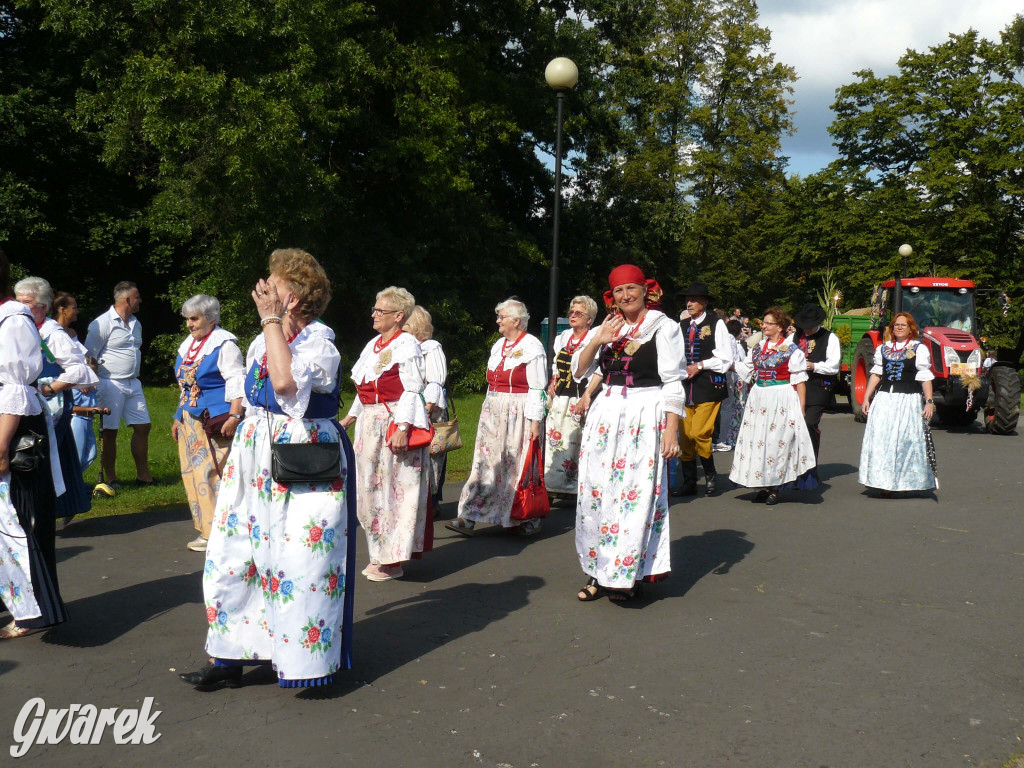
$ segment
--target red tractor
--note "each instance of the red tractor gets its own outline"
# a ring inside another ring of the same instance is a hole
[[[979,336],[975,301],[976,287],[972,281],[949,278],[918,277],[884,282],[873,301],[875,321],[872,328],[865,332],[854,352],[851,374],[851,403],[856,420],[865,421],[862,404],[875,350],[883,341],[884,330],[895,312],[909,312],[919,326],[920,341],[928,346],[934,375],[933,392],[937,415],[947,425],[966,425],[972,423],[983,409],[986,430],[993,434],[1012,434],[1016,428],[1020,409],[1020,379],[1011,365],[986,359]]]

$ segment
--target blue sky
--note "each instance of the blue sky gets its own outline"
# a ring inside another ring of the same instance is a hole
[[[922,50],[942,42],[952,33],[958,35],[973,27],[988,39],[997,40],[1000,33],[1024,8],[1006,0],[759,0],[760,23],[772,31],[772,49],[778,61],[795,67],[799,78],[794,87],[792,110],[795,114],[796,135],[784,139],[782,152],[790,157],[789,172],[807,175],[818,170],[836,157],[827,128],[831,120],[830,105],[835,101],[835,89],[854,80],[853,71],[870,68],[878,75],[895,73],[897,60],[909,49]]]

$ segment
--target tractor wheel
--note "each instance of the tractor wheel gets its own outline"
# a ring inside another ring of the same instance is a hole
[[[1019,418],[1021,389],[1020,380],[1015,370],[1007,366],[995,366],[989,371],[990,391],[989,404],[985,409],[985,427],[990,434],[1007,435],[1014,433]]]
[[[863,411],[862,405],[874,357],[874,347],[871,337],[865,336],[858,344],[855,350],[853,364],[851,372],[851,384],[849,398],[855,421],[863,423],[867,418]]]

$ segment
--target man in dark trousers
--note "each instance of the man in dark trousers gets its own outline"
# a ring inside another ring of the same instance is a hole
[[[792,320],[797,330],[787,341],[801,348],[807,359],[808,379],[806,389],[804,417],[811,439],[817,464],[821,435],[819,426],[822,414],[831,401],[841,366],[841,343],[836,335],[820,325],[826,319],[826,313],[817,303],[805,303]]]
[[[680,486],[672,492],[676,496],[694,495],[697,491],[697,476],[696,461],[699,457],[706,479],[705,496],[713,495],[716,488],[716,475],[712,447],[712,434],[721,403],[727,397],[727,384],[726,373],[733,364],[733,344],[725,321],[706,310],[710,301],[709,291],[705,283],[695,282],[688,287],[686,300],[689,319],[681,322],[684,344],[687,379],[683,382],[686,394],[686,417],[680,421]]]

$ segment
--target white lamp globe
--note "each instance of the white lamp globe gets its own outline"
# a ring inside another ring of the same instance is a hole
[[[545,70],[545,78],[548,85],[555,90],[568,90],[573,88],[578,82],[578,70],[573,61],[565,57],[559,57],[550,61]]]

